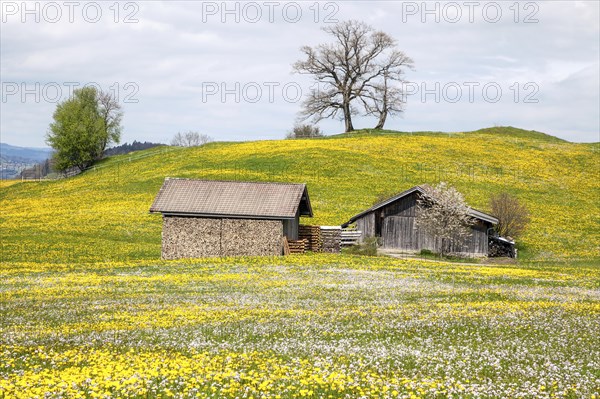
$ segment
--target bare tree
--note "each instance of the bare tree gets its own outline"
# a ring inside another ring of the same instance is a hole
[[[98,158],[101,158],[106,148],[110,142],[114,142],[118,143],[119,141],[122,129],[121,124],[123,113],[121,109],[121,105],[118,102],[115,96],[110,93],[100,90],[97,95],[98,108],[103,125],[104,132],[102,145],[98,147],[99,151]]]
[[[293,127],[292,131],[287,134],[286,137],[287,139],[304,138],[308,138],[323,137],[323,134],[318,126],[314,126],[309,124],[298,124]]]
[[[400,114],[404,111],[406,97],[401,87],[392,84],[394,80],[401,82],[401,77],[392,78],[388,73],[384,72],[381,82],[370,84],[368,88],[361,97],[366,115],[372,115],[377,117],[378,121],[374,129],[383,129],[388,116],[392,116]]]
[[[314,123],[327,118],[341,117],[344,121],[346,132],[354,131],[352,116],[358,112],[354,105],[357,100],[364,106],[368,100],[361,100],[362,96],[372,97],[380,93],[375,89],[381,86],[381,80],[384,76],[387,85],[393,81],[400,80],[404,68],[412,68],[414,61],[396,48],[396,41],[386,33],[375,30],[365,23],[351,20],[322,29],[334,38],[333,43],[321,44],[315,47],[305,46],[300,49],[306,56],[305,60],[297,61],[293,66],[295,72],[313,75],[319,89],[313,89],[304,101],[301,115],[304,119],[313,118]],[[388,107],[384,107],[386,117],[390,110]],[[390,90],[384,92],[392,94]]]
[[[200,146],[213,141],[211,137],[205,134],[201,134],[193,131],[189,131],[184,133],[178,132],[173,138],[171,142],[171,146],[190,147]]]
[[[420,228],[427,234],[439,241],[439,251],[443,255],[452,244],[462,244],[470,234],[469,227],[475,222],[469,215],[470,209],[466,204],[463,195],[453,187],[443,182],[434,187],[428,186],[424,186],[424,192],[417,202],[417,209],[415,221],[416,227]]]
[[[516,197],[504,192],[492,196],[490,200],[490,206],[492,213],[498,218],[499,222],[496,227],[496,230],[500,236],[509,237],[517,237],[523,232],[529,220],[529,213],[525,205],[520,202],[517,197]]]

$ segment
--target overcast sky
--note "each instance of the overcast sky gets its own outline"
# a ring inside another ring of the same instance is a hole
[[[498,125],[508,125],[545,132],[575,142],[600,141],[600,86],[599,1],[471,2],[369,2],[347,1],[317,2],[198,2],[190,1],[70,2],[39,2],[1,1],[1,69],[2,91],[0,131],[2,142],[24,146],[45,146],[44,138],[57,102],[66,99],[73,87],[94,83],[117,94],[124,110],[122,142],[143,140],[166,143],[178,131],[196,130],[219,140],[238,140],[282,138],[295,122],[303,97],[312,85],[308,77],[292,74],[291,63],[301,58],[300,47],[327,42],[331,39],[320,28],[341,20],[358,19],[395,37],[400,49],[414,59],[416,70],[407,72],[409,95],[405,115],[388,120],[386,128],[405,131],[466,131]],[[343,122],[329,119],[318,124],[328,135],[343,132]],[[356,118],[355,128],[372,127],[377,122],[372,118]]]

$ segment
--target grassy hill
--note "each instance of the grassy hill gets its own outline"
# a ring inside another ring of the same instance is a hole
[[[364,131],[319,139],[262,141],[235,143],[212,143],[199,148],[155,148],[131,155],[115,156],[100,163],[96,169],[73,178],[57,181],[0,185],[1,256],[3,261],[46,262],[157,259],[160,255],[161,217],[147,212],[165,177],[302,182],[307,182],[315,216],[304,223],[321,224],[341,224],[383,195],[396,193],[417,184],[446,181],[456,186],[464,195],[471,206],[488,212],[488,199],[495,192],[507,191],[521,198],[531,210],[531,224],[520,242],[523,254],[540,259],[599,257],[600,221],[598,202],[600,191],[600,157],[598,144],[574,144],[542,133],[499,127],[464,133],[413,133]]]
[[[83,174],[66,180],[42,182],[0,182],[0,311],[0,398],[72,397],[164,398],[168,397],[269,398],[491,398],[495,397],[594,398],[600,390],[600,343],[597,338],[600,315],[600,283],[598,198],[600,191],[598,144],[572,144],[541,133],[509,128],[496,128],[467,133],[436,133],[360,132],[320,139],[211,144],[197,149],[158,148],[110,158]],[[162,261],[160,257],[161,217],[147,212],[165,176],[205,178],[307,182],[316,217],[308,223],[340,224],[381,197],[418,184],[444,180],[458,186],[472,206],[486,211],[490,194],[505,190],[517,195],[531,208],[532,222],[522,241],[527,256],[545,261],[505,265],[443,263],[417,259],[324,254]]]

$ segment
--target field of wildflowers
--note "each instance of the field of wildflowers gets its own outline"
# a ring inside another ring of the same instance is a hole
[[[44,182],[0,182],[0,398],[464,398],[600,398],[600,237],[598,205],[600,160],[597,144],[573,144],[540,134],[507,127],[466,134],[359,134],[321,139],[212,144],[192,149],[149,149],[143,158],[117,155],[75,178]],[[340,224],[378,198],[418,184],[446,181],[458,187],[471,205],[485,211],[490,194],[507,190],[522,199],[531,211],[531,225],[520,242],[523,259],[519,265],[475,265],[389,258],[315,254],[274,258],[233,258],[160,262],[161,217],[147,213],[150,205],[165,176],[175,177],[307,182],[316,218],[307,223]]]
[[[0,185],[0,261],[73,262],[121,261],[160,258],[161,217],[147,212],[165,177],[307,182],[315,217],[304,222],[316,224],[338,225],[369,206],[380,196],[393,194],[417,184],[447,181],[458,188],[471,206],[487,212],[489,196],[500,191],[507,191],[519,197],[531,211],[531,224],[519,242],[521,255],[542,260],[571,259],[598,259],[600,244],[598,201],[600,194],[600,154],[597,144],[574,144],[538,133],[511,128],[494,128],[470,133],[437,134],[429,133],[360,133],[321,139],[265,141],[234,143],[214,143],[198,148],[151,149],[143,152],[144,157],[126,155],[113,157],[103,162],[95,169],[73,178],[50,182],[35,182]]]
[[[445,264],[426,261],[340,255],[300,255],[281,258],[204,259],[184,262],[140,261],[84,264],[30,263],[2,263],[0,274],[0,398],[459,398],[596,398],[600,391],[600,266],[591,264],[539,263],[506,266]]]

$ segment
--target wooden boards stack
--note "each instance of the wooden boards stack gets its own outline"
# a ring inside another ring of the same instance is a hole
[[[304,238],[300,240],[288,240],[289,251],[292,255],[293,254],[305,253],[307,248],[307,242]]]
[[[304,225],[299,225],[299,239],[303,239],[307,241],[307,250],[314,252],[321,252],[323,247],[321,235],[321,231],[320,226]]]

